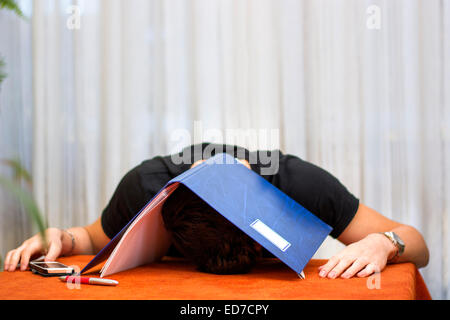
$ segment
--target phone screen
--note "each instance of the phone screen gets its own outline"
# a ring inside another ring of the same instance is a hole
[[[30,265],[30,269],[34,272],[36,272],[42,275],[51,276],[72,274],[74,271],[74,269],[63,264],[58,262],[31,262]]]
[[[57,262],[38,262],[40,263],[35,263],[39,266],[43,268],[68,268],[67,266],[61,263]]]

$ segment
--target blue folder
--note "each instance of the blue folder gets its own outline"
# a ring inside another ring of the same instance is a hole
[[[172,184],[180,183],[188,188],[218,212],[292,269],[298,274],[302,273],[305,266],[313,256],[330,232],[332,228],[287,195],[256,173],[250,170],[228,154],[218,154],[192,169],[185,172],[167,183],[160,193]],[[141,214],[142,209],[110,242],[80,273],[85,272],[106,259],[111,253],[131,223]],[[150,205],[157,195],[145,206]]]

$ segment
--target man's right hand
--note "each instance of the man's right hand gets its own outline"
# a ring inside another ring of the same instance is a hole
[[[65,239],[65,237],[70,237],[67,233],[60,229],[54,228],[50,228],[46,230],[46,237],[48,250],[46,253],[42,240],[41,235],[37,234],[31,238],[23,242],[21,246],[16,249],[12,250],[7,253],[4,265],[4,271],[15,271],[20,263],[20,270],[23,271],[27,270],[31,258],[36,256],[45,254],[45,261],[54,261],[65,252],[69,251],[70,247],[66,249],[68,241],[70,241],[69,246],[71,246],[71,239]]]
[[[21,272],[27,270],[30,259],[45,254],[45,261],[56,261],[57,258],[63,255],[89,255],[98,253],[103,247],[107,245],[110,240],[104,232],[101,223],[101,217],[91,225],[84,227],[77,227],[68,229],[67,231],[55,228],[50,228],[46,230],[47,252],[45,252],[40,233],[27,240],[18,248],[9,252],[6,256],[4,267],[4,271],[15,271],[19,263]]]

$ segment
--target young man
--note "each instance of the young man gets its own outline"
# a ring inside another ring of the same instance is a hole
[[[52,228],[47,230],[48,248],[45,261],[52,261],[63,255],[95,254],[105,246],[142,208],[168,181],[196,165],[205,159],[218,153],[226,152],[241,160],[243,164],[260,175],[332,227],[331,236],[348,246],[319,268],[320,277],[337,278],[365,277],[384,269],[387,263],[412,262],[419,268],[427,265],[429,257],[428,249],[422,235],[414,228],[391,220],[363,204],[334,177],[322,169],[291,155],[284,155],[280,151],[264,152],[251,152],[240,147],[205,144],[185,148],[180,154],[147,160],[129,172],[121,181],[109,203],[98,220],[91,225],[63,230]],[[163,210],[163,218],[166,226],[173,234],[173,246],[168,253],[181,253],[195,262],[201,271],[217,273],[237,273],[248,272],[261,252],[261,248],[244,234],[209,207],[181,188],[178,202],[167,202]],[[5,261],[5,270],[14,271],[20,262],[22,271],[26,269],[31,258],[43,252],[39,234],[25,241],[19,248],[8,252]]]

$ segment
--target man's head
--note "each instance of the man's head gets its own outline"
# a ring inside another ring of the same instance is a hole
[[[172,234],[172,240],[175,247],[187,258],[194,262],[200,271],[218,274],[231,274],[246,273],[250,271],[260,253],[255,242],[249,237],[206,203],[181,184],[163,206],[162,213],[165,226]]]

